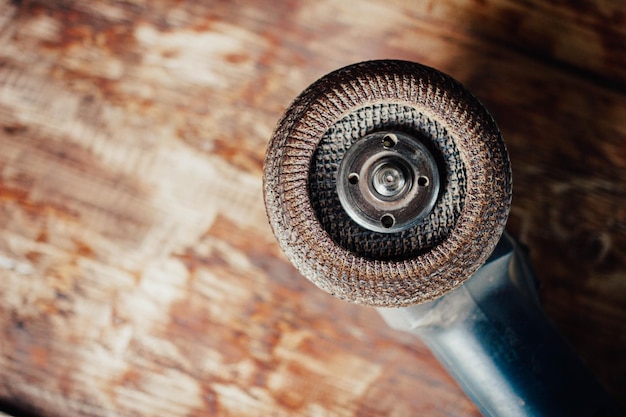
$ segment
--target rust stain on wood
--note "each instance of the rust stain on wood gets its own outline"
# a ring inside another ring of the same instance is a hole
[[[19,188],[12,188],[0,184],[0,199],[4,205],[13,203],[18,205],[20,209],[32,216],[37,217],[49,215],[53,215],[64,219],[76,221],[79,217],[78,213],[59,204],[44,201],[42,202],[31,199],[28,193],[27,189]]]

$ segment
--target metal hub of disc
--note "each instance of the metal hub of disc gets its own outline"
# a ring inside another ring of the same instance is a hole
[[[342,207],[355,222],[365,228],[376,232],[393,233],[408,229],[430,212],[435,204],[439,191],[440,183],[438,170],[434,157],[424,145],[414,137],[401,132],[388,131],[369,134],[356,142],[346,153],[339,167],[337,182],[337,190]]]

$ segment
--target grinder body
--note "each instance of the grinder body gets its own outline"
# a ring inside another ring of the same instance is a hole
[[[552,325],[540,308],[536,290],[537,283],[525,253],[511,237],[505,234],[486,263],[460,287],[435,300],[415,306],[400,308],[378,308],[379,313],[392,328],[417,334],[475,403],[484,416],[531,417],[611,417],[620,415],[612,401],[594,377]]]

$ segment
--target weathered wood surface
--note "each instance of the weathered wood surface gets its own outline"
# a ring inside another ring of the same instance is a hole
[[[266,143],[278,118],[294,97],[312,81],[337,67],[372,58],[403,58],[435,66],[465,83],[494,113],[511,151],[515,187],[510,230],[531,247],[535,268],[543,284],[542,299],[549,315],[621,405],[626,405],[626,102],[626,5],[622,2],[516,2],[505,0],[390,1],[242,2],[147,0],[77,2],[0,0],[0,403],[41,416],[407,416],[478,416],[478,412],[417,339],[387,329],[374,310],[337,301],[301,279],[280,254],[266,221],[262,201],[260,175]]]

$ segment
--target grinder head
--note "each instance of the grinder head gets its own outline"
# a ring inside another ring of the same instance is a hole
[[[379,307],[405,306],[433,299],[457,287],[474,273],[491,253],[502,233],[509,211],[511,196],[510,166],[505,146],[495,123],[482,104],[454,79],[434,69],[410,62],[385,60],[360,63],[332,72],[314,83],[295,99],[278,124],[268,146],[264,168],[264,195],[269,221],[283,251],[301,273],[320,288],[342,299]]]

